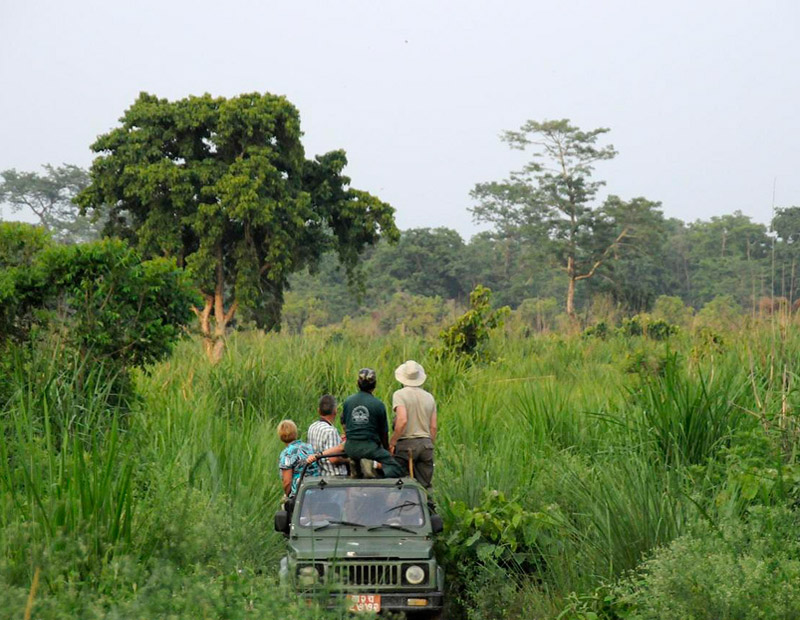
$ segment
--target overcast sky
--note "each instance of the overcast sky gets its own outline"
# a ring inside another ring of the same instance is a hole
[[[662,202],[665,214],[690,221],[740,210],[765,224],[770,220],[775,186],[775,206],[800,205],[800,11],[799,1],[518,1],[361,0],[218,2],[195,0],[86,1],[0,0],[0,169],[36,170],[41,163],[90,165],[89,147],[97,135],[110,129],[141,90],[171,99],[204,92],[226,96],[255,91],[285,94],[300,110],[307,156],[338,148],[346,149],[353,186],[373,192],[396,207],[399,227],[449,226],[468,236],[481,229],[471,222],[469,192],[476,182],[500,179],[524,162],[520,153],[511,151],[497,139],[501,130],[518,128],[525,120],[568,118],[584,129],[606,126],[620,155],[596,170],[610,191],[627,199],[639,195]]]

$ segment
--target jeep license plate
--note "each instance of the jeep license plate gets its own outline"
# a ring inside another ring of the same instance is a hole
[[[381,595],[373,594],[351,594],[347,596],[349,604],[348,611],[355,612],[379,612],[381,608]]]

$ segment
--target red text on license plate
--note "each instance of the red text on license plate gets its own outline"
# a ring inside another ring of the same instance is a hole
[[[381,596],[373,594],[352,594],[347,597],[349,602],[348,611],[359,612],[379,612],[381,608]]]

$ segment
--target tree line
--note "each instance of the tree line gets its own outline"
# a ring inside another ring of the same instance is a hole
[[[192,305],[209,359],[220,359],[226,332],[233,324],[271,330],[283,324],[294,330],[341,321],[344,317],[371,314],[388,325],[403,317],[406,323],[435,323],[448,308],[466,305],[470,291],[480,284],[493,290],[495,304],[563,313],[572,322],[586,321],[589,309],[600,299],[631,315],[650,310],[659,297],[674,297],[697,309],[723,295],[746,311],[771,304],[793,306],[798,296],[798,240],[800,236],[800,207],[778,208],[769,229],[739,212],[688,223],[664,216],[659,202],[642,197],[598,196],[605,182],[595,177],[595,165],[618,155],[604,128],[583,131],[566,120],[530,121],[500,137],[509,147],[525,153],[529,161],[503,179],[477,183],[471,193],[471,216],[491,229],[466,240],[449,228],[397,230],[391,205],[353,186],[343,172],[348,159],[342,149],[307,159],[302,145],[299,112],[285,97],[254,93],[226,99],[206,95],[169,101],[143,92],[111,131],[99,137],[91,148],[98,155],[88,171],[72,166],[44,166],[44,173],[0,171],[0,202],[33,212],[55,240],[69,245],[106,237],[122,239],[144,259],[168,258],[193,281],[199,301]]]

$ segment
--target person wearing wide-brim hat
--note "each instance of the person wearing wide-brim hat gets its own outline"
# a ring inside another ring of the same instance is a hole
[[[409,461],[413,461],[413,476],[426,488],[431,488],[434,468],[434,446],[437,430],[437,410],[435,401],[432,395],[421,387],[426,379],[424,368],[414,360],[408,360],[395,370],[395,379],[404,386],[393,394],[392,405],[395,416],[394,431],[389,441],[389,450],[408,475],[410,470]]]

